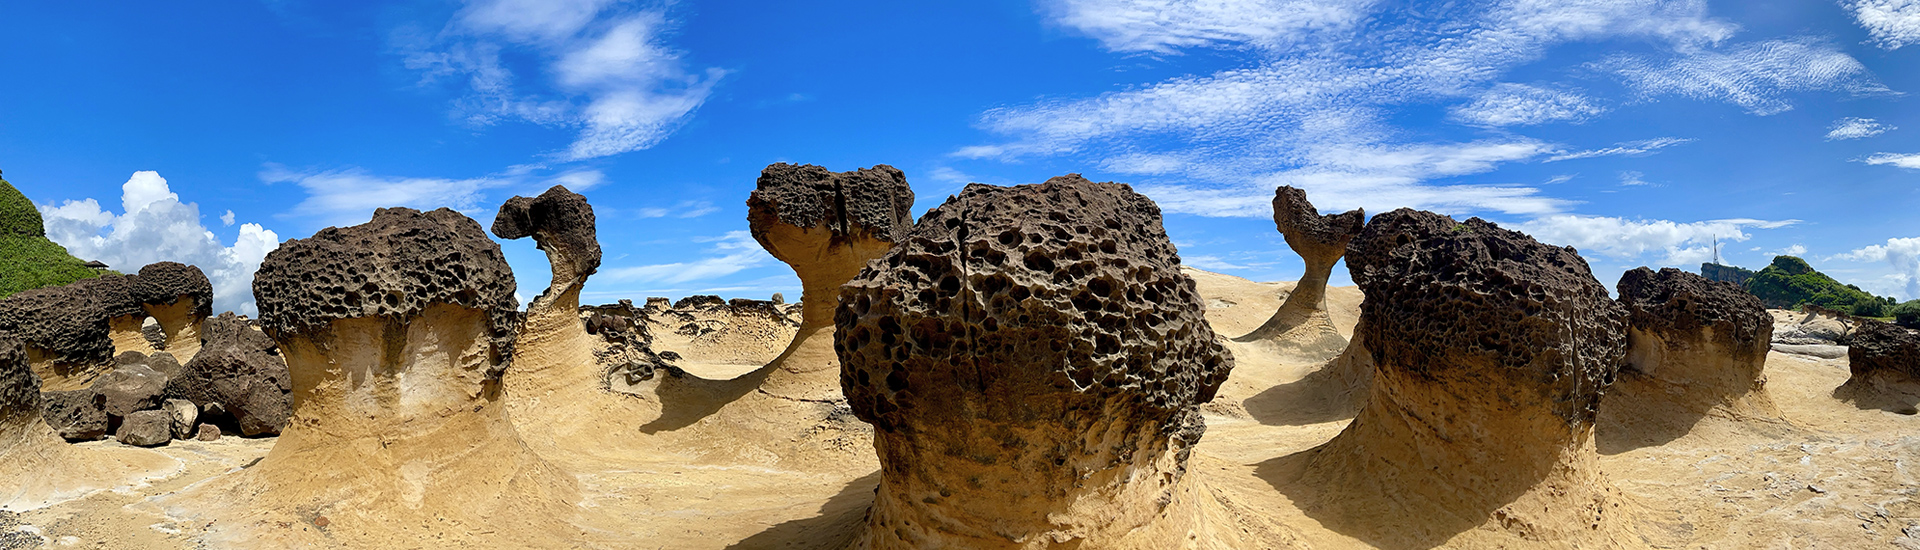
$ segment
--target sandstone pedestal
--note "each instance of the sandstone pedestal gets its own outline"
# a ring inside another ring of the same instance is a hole
[[[1348,346],[1347,339],[1341,336],[1328,315],[1325,300],[1326,285],[1334,266],[1346,252],[1348,242],[1362,230],[1365,212],[1358,209],[1337,215],[1321,215],[1307,199],[1304,191],[1291,187],[1278,187],[1273,202],[1275,224],[1289,245],[1305,262],[1305,271],[1279,310],[1259,328],[1234,340],[1242,342],[1266,342],[1285,355],[1309,357],[1322,360],[1335,356]]]

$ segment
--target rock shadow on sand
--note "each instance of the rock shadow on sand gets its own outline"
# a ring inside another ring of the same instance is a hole
[[[727,550],[757,550],[770,549],[793,550],[835,550],[852,546],[862,527],[880,481],[879,471],[851,481],[838,493],[822,504],[817,516],[783,522],[727,547]]]

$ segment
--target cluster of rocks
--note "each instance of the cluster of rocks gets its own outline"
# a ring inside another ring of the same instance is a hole
[[[112,434],[123,443],[145,446],[162,445],[175,438],[216,438],[223,430],[250,436],[277,434],[290,416],[288,377],[275,345],[247,320],[229,313],[211,319],[212,286],[200,269],[170,261],[145,266],[135,275],[105,275],[64,286],[31,290],[0,300],[0,330],[18,335],[44,392],[42,418],[62,436],[73,441],[97,439]]]

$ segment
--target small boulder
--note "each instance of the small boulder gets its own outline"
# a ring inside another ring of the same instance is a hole
[[[42,392],[42,419],[64,438],[70,441],[84,441],[101,439],[107,435],[108,419],[104,404],[104,398],[90,389],[79,390]]]
[[[198,423],[199,409],[193,402],[183,399],[168,399],[162,408],[170,414],[173,422],[173,434],[175,439],[186,439],[192,436]]]
[[[135,364],[116,369],[102,376],[92,390],[102,396],[107,414],[116,417],[124,417],[138,411],[158,409],[164,399],[164,394],[168,381],[166,376],[143,364]]]
[[[149,410],[135,412],[127,416],[114,436],[121,444],[144,447],[152,447],[165,445],[172,440],[172,415],[166,411]]]
[[[221,416],[220,412],[229,413],[247,436],[280,434],[291,415],[291,378],[273,340],[230,312],[205,321],[202,332],[206,339],[201,351],[182,368],[182,374],[169,382],[165,392],[168,398],[185,399],[201,406],[209,418]]]
[[[218,426],[211,424],[200,424],[193,438],[200,441],[214,441],[220,439],[222,432]]]

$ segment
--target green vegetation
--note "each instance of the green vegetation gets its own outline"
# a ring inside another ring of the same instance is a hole
[[[1754,274],[1745,284],[1747,290],[1758,297],[1770,308],[1792,309],[1807,303],[1863,317],[1886,317],[1894,304],[1891,298],[1876,297],[1852,285],[1843,284],[1815,270],[1801,258],[1783,255],[1775,257],[1771,265]]]
[[[1920,329],[1920,299],[1915,299],[1889,308],[1888,315],[1894,318],[1895,323],[1908,328]]]
[[[45,238],[42,218],[32,203],[4,179],[0,179],[0,297],[35,288],[64,285],[79,280],[101,275],[104,271],[85,267],[83,261],[73,257],[61,246]]]

